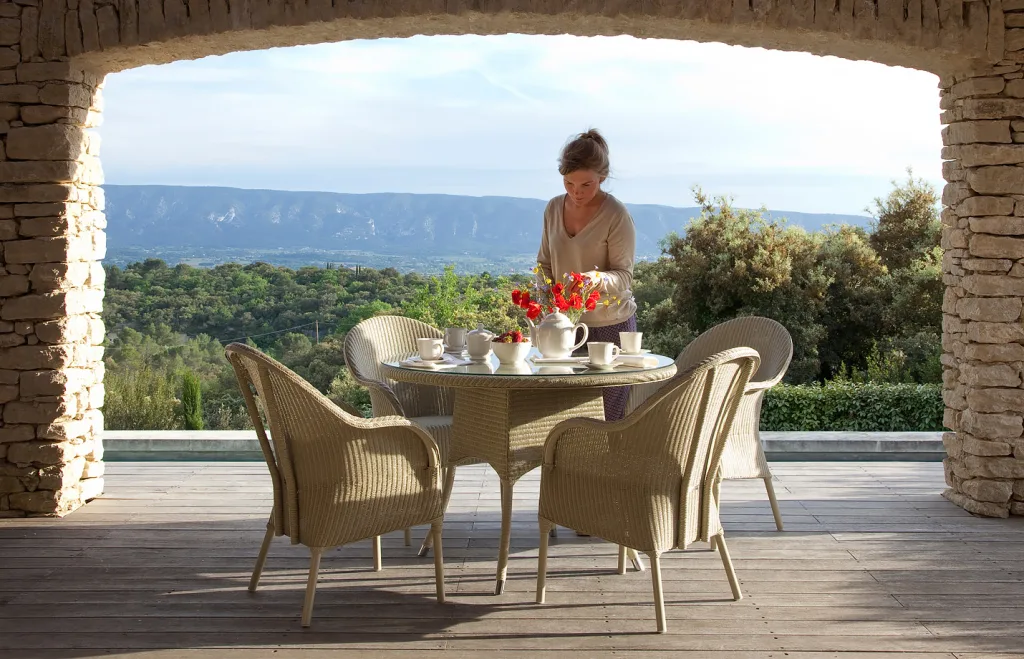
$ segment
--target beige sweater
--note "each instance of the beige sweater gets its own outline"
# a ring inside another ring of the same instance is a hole
[[[560,195],[550,201],[545,209],[543,232],[537,259],[546,276],[558,282],[568,272],[592,272],[596,270],[602,273],[602,297],[615,296],[622,300],[621,304],[599,305],[593,312],[585,312],[581,320],[590,327],[602,327],[616,324],[626,320],[636,312],[636,305],[631,291],[635,256],[635,229],[633,221],[626,207],[611,195],[607,195],[600,208],[588,224],[575,237],[570,237],[564,228],[563,215],[565,195]]]

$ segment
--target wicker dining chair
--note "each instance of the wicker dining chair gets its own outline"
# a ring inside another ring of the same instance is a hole
[[[266,532],[250,582],[249,591],[256,591],[272,538],[284,535],[310,549],[311,561],[301,619],[303,628],[310,625],[319,565],[322,554],[327,549],[370,538],[374,540],[375,570],[380,570],[380,535],[419,524],[429,524],[434,541],[436,591],[438,602],[445,602],[442,545],[443,504],[439,450],[433,438],[415,423],[397,416],[366,419],[346,413],[291,370],[259,351],[243,344],[233,343],[226,347],[226,358],[231,362],[271,475],[274,501]]]
[[[672,549],[684,549],[693,542],[715,540],[735,600],[743,597],[732,566],[718,512],[715,475],[746,385],[759,363],[757,352],[748,347],[723,351],[676,376],[620,422],[608,422],[589,419],[571,419],[556,425],[546,440],[539,501],[540,543],[536,602],[544,603],[549,531],[554,523],[619,545],[618,572],[624,574],[627,548],[647,553],[650,558],[658,632],[666,630],[660,554]]]
[[[685,347],[676,360],[677,370],[683,371],[720,351],[736,347],[751,347],[757,351],[761,359],[760,366],[747,387],[722,460],[721,479],[760,479],[764,482],[777,530],[783,531],[783,522],[772,482],[773,478],[762,447],[759,428],[762,402],[766,391],[780,382],[786,373],[793,355],[793,344],[791,336],[784,326],[771,319],[755,316],[748,316],[732,319],[710,328]],[[626,411],[636,408],[662,384],[652,383],[632,387]]]
[[[448,388],[419,385],[391,380],[383,376],[380,366],[382,361],[417,353],[417,338],[443,338],[443,331],[417,320],[400,316],[386,315],[369,318],[359,323],[346,334],[344,345],[344,355],[346,363],[355,380],[369,390],[373,417],[396,415],[403,416],[415,422],[429,432],[439,447],[444,478],[443,492],[446,506],[453,487],[455,470],[446,468],[451,441],[453,402],[453,394]],[[432,536],[428,534],[421,545],[418,555],[423,556],[430,550]],[[410,533],[406,528],[405,543],[410,545]]]

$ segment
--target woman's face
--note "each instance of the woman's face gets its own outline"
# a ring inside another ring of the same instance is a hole
[[[587,205],[593,201],[600,190],[600,186],[605,178],[591,170],[578,170],[563,176],[564,186],[570,201],[576,206],[582,207]]]

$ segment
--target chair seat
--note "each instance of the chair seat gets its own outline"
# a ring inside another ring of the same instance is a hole
[[[410,420],[420,426],[430,434],[438,446],[442,466],[447,464],[452,435],[452,431],[453,417],[449,415],[446,416],[439,415],[435,416],[430,416],[410,417]]]

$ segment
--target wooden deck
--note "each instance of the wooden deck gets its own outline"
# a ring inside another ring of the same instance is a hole
[[[384,572],[373,573],[369,542],[325,554],[312,628],[303,631],[298,623],[309,553],[279,538],[272,547],[260,593],[245,591],[269,509],[269,480],[261,463],[109,463],[107,495],[64,519],[0,520],[0,656],[4,659],[113,656],[170,659],[389,657],[564,657],[570,649],[585,657],[750,659],[755,657],[961,659],[1024,657],[1024,519],[977,519],[941,499],[942,475],[939,463],[779,463],[774,465],[787,530],[777,534],[759,481],[725,483],[724,520],[745,599],[734,603],[718,557],[702,548],[669,554],[664,563],[669,634],[655,635],[649,573],[615,574],[615,547],[564,531],[552,546],[546,606],[535,605],[537,470],[517,486],[509,580],[504,596],[492,596],[499,527],[499,498],[496,477],[483,467],[461,468],[444,533],[449,604],[435,604],[431,558],[419,559],[397,534],[384,540]]]

